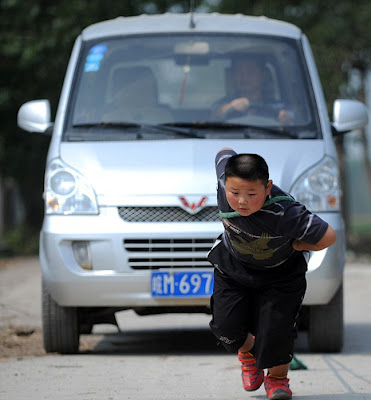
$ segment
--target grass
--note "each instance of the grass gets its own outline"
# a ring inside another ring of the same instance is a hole
[[[19,226],[6,232],[1,239],[0,248],[0,257],[19,256],[24,256],[37,255],[39,247],[39,232],[29,228],[23,226]]]
[[[351,234],[362,235],[371,235],[371,222],[367,221],[363,222],[356,222],[358,223],[353,222],[350,224],[350,228],[349,230]]]

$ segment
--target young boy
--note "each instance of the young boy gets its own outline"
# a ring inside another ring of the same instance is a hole
[[[332,228],[323,220],[308,211],[305,207],[275,185],[269,178],[268,166],[263,158],[255,154],[236,154],[231,148],[224,148],[216,155],[216,169],[218,180],[218,205],[225,231],[209,253],[208,258],[215,268],[214,290],[211,301],[212,315],[211,330],[221,343],[231,352],[236,352],[241,363],[243,388],[248,391],[256,390],[264,383],[268,399],[292,399],[292,393],[287,375],[293,352],[297,319],[306,288],[307,252],[324,249],[335,243],[336,235]],[[266,377],[263,369],[268,369]]]

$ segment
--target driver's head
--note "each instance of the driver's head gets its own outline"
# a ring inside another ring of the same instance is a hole
[[[242,56],[235,59],[232,64],[232,75],[234,83],[235,88],[239,93],[247,95],[261,90],[262,84],[264,78],[264,74],[263,69],[260,63],[255,59],[251,57],[242,57]]]

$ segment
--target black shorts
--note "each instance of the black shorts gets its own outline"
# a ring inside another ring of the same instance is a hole
[[[248,333],[255,335],[255,345],[253,351],[257,360],[258,368],[267,368],[288,363],[292,360],[294,341],[297,335],[296,325],[299,312],[306,289],[306,277],[307,263],[302,253],[298,252],[287,262],[281,266],[265,270],[260,270],[248,268],[230,255],[222,242],[209,253],[209,260],[215,267],[214,291],[211,299],[212,319],[210,326],[212,331],[219,341],[231,352],[237,352],[245,341]],[[230,271],[229,275],[224,271]]]

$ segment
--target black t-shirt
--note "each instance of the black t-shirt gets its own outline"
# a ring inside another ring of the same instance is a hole
[[[311,244],[317,243],[324,235],[329,225],[319,217],[307,210],[305,206],[296,201],[289,195],[278,187],[273,185],[271,192],[262,208],[258,211],[248,216],[240,216],[229,206],[225,192],[225,178],[224,173],[226,163],[230,157],[236,154],[233,150],[225,150],[217,154],[215,162],[218,181],[218,205],[224,226],[223,241],[229,252],[240,261],[255,268],[269,268],[278,266],[287,261],[296,251],[291,247],[293,239],[299,239]]]

